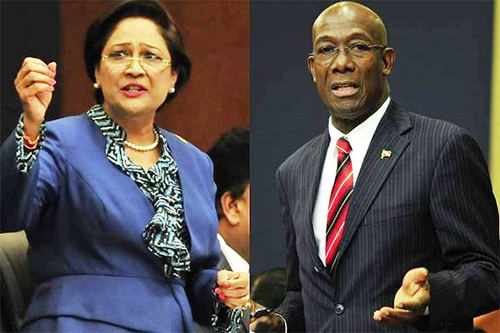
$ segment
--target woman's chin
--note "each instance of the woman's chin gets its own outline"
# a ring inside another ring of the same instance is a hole
[[[155,107],[148,105],[143,104],[145,103],[138,103],[134,101],[126,101],[128,102],[118,104],[112,107],[113,110],[122,114],[122,115],[132,117],[156,112],[156,108],[153,108]]]

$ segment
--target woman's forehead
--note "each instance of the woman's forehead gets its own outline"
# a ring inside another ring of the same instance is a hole
[[[164,51],[168,50],[166,43],[160,31],[160,27],[152,20],[144,17],[130,17],[122,20],[118,23],[108,39],[105,47],[110,47],[116,45],[143,46],[154,47]]]

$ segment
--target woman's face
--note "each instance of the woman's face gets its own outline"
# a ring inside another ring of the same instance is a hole
[[[175,86],[177,74],[166,61],[172,61],[165,41],[160,33],[159,28],[155,22],[149,19],[141,17],[130,17],[119,22],[103,48],[102,55],[108,58],[101,59],[100,64],[95,71],[96,81],[101,87],[104,97],[104,109],[116,112],[124,112],[131,116],[150,112],[154,113],[165,100],[170,89]],[[127,61],[128,57],[138,58]],[[155,61],[150,61],[153,57]]]

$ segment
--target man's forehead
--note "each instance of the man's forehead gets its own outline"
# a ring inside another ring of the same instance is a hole
[[[347,27],[343,25],[341,29],[338,29],[332,26],[328,28],[322,28],[318,29],[316,34],[313,34],[313,42],[316,43],[323,41],[332,41],[336,42],[337,40],[342,41],[347,41],[356,39],[365,41],[371,43],[378,43],[378,40],[370,33],[363,29],[355,27]]]
[[[319,37],[323,37],[327,35],[333,36],[340,32],[349,34],[364,34],[375,43],[386,44],[386,34],[384,24],[378,15],[366,7],[356,3],[347,2],[345,3],[338,3],[329,7],[320,14],[314,23],[312,31],[313,42]]]

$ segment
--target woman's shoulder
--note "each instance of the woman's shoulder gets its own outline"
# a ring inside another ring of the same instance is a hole
[[[91,125],[88,117],[84,113],[79,115],[75,115],[62,117],[54,120],[48,121],[46,124],[48,130],[63,134],[64,133],[74,133],[75,129],[80,130]]]
[[[98,135],[98,129],[93,123],[84,113],[80,115],[68,116],[46,122],[46,141],[45,146],[50,147],[55,146],[52,148],[59,150],[72,149],[75,147],[88,146],[99,142],[104,139]]]
[[[167,143],[175,158],[177,159],[182,156],[187,157],[191,159],[201,161],[210,165],[212,164],[210,159],[207,154],[197,147],[195,145],[179,135],[168,131],[162,128],[160,130],[166,139]]]
[[[207,155],[192,143],[187,140],[179,135],[171,132],[162,128],[159,128],[166,139],[169,146],[174,146],[178,149],[187,150],[196,153],[204,155]]]

